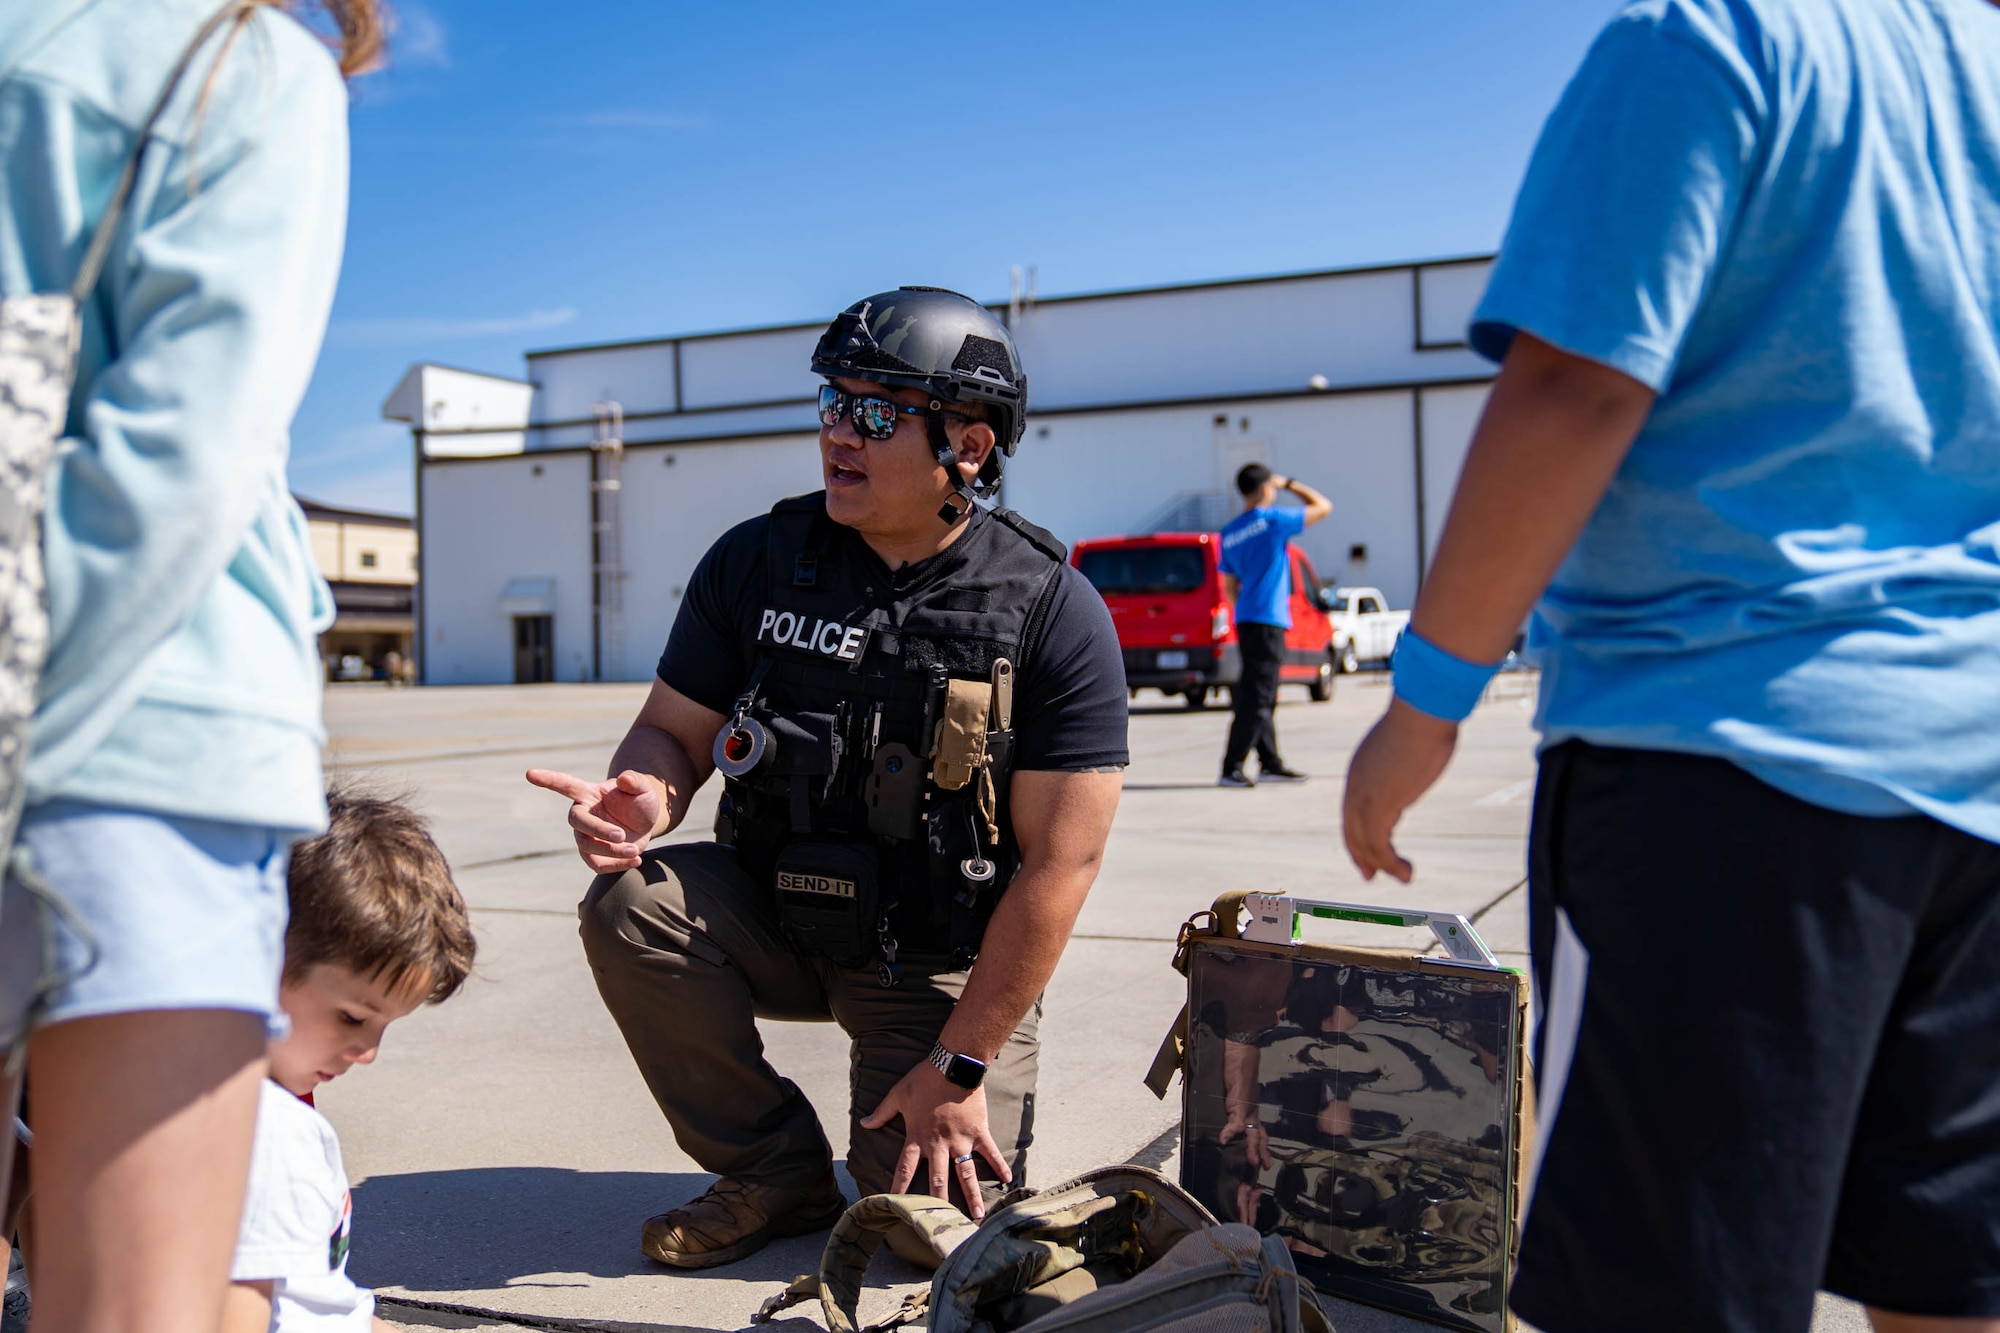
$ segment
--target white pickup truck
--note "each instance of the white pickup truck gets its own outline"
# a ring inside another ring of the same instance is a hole
[[[1341,673],[1353,673],[1363,662],[1381,662],[1390,658],[1409,620],[1410,611],[1389,611],[1385,596],[1377,588],[1328,584],[1321,587],[1321,605],[1328,613],[1333,629],[1330,651]]]

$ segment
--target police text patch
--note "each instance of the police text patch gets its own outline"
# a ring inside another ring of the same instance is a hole
[[[871,631],[861,626],[848,627],[836,621],[766,607],[762,612],[757,640],[759,644],[793,649],[851,664],[859,661],[867,646]]]

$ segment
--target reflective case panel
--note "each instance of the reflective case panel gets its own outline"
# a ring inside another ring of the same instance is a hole
[[[1326,1294],[1373,1304],[1450,1327],[1504,1333],[1519,1170],[1524,980],[1518,974],[1437,960],[1308,945],[1270,945],[1215,938],[1195,941],[1191,958],[1182,1171],[1184,1185],[1224,1220],[1241,1221],[1287,1240],[1301,1272]]]

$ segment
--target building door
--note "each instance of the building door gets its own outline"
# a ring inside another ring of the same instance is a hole
[[[1228,511],[1224,520],[1234,517],[1240,506],[1242,497],[1236,487],[1236,477],[1241,468],[1254,462],[1269,466],[1270,447],[1267,441],[1225,437],[1218,432],[1216,443],[1216,490],[1226,497]]]
[[[549,615],[523,615],[513,617],[515,650],[514,657],[515,684],[547,683],[553,681],[553,617]]]

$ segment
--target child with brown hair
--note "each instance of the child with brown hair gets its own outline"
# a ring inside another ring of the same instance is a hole
[[[476,948],[464,902],[421,817],[397,802],[336,792],[329,796],[330,831],[295,848],[289,871],[290,916],[280,1000],[291,1030],[270,1046],[270,1075],[262,1089],[248,1189],[222,1333],[382,1333],[388,1328],[373,1315],[373,1297],[346,1277],[351,1207],[338,1141],[332,1126],[307,1100],[317,1086],[375,1059],[386,1027],[426,1003],[438,1003],[455,993],[470,970]]]

